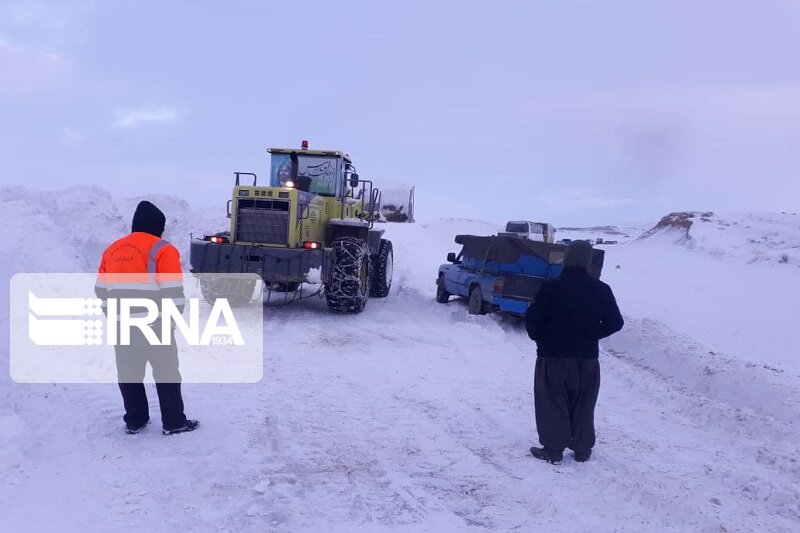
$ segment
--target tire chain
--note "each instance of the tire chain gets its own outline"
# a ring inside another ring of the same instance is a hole
[[[345,289],[353,284],[361,286],[360,271],[360,257],[368,262],[369,254],[367,244],[363,240],[351,237],[341,237],[332,243],[331,247],[334,253],[334,261],[330,284],[326,285],[326,295],[333,298],[353,298],[352,292]]]

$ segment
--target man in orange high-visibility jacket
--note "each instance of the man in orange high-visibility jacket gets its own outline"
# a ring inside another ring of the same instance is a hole
[[[153,300],[160,306],[163,299],[170,298],[182,312],[184,304],[183,281],[179,253],[175,247],[161,238],[165,225],[165,215],[151,202],[141,201],[134,212],[131,233],[111,244],[103,253],[95,289],[97,296],[105,303],[109,299],[135,298]],[[131,327],[129,345],[116,344],[115,351],[119,387],[124,401],[126,430],[127,434],[135,434],[143,430],[149,421],[149,406],[143,382],[147,363],[151,365],[160,405],[163,434],[168,435],[195,430],[199,424],[196,420],[187,420],[184,411],[177,348],[174,337],[169,345],[152,345],[139,328]],[[132,308],[130,316],[144,316],[145,308]],[[157,336],[161,337],[160,318],[151,325]]]

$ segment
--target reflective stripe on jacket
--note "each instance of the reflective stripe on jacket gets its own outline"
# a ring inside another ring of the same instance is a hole
[[[160,305],[162,299],[171,298],[181,312],[184,304],[183,278],[178,250],[170,243],[149,233],[141,232],[134,232],[111,244],[103,253],[98,272],[95,293],[103,302],[104,309],[106,300],[110,298],[144,298],[156,301]]]

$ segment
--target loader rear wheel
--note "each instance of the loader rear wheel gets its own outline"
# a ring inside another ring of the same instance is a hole
[[[369,251],[367,244],[364,240],[351,237],[342,237],[333,241],[330,246],[331,260],[331,273],[325,285],[325,295],[329,310],[339,313],[360,313],[366,305],[370,288]]]
[[[444,275],[440,275],[437,280],[436,301],[440,303],[447,303],[451,295],[447,291],[445,287],[445,282]]]
[[[218,299],[226,299],[231,307],[241,307],[248,304],[252,300],[255,287],[255,280],[247,280],[218,278],[208,279],[201,277],[200,282],[201,292],[204,299],[209,303],[213,305]]]
[[[478,285],[474,285],[470,290],[468,304],[468,310],[469,314],[476,315],[481,315],[485,314],[485,308],[481,290]]]
[[[371,257],[370,286],[370,297],[376,297],[380,298],[385,297],[389,294],[392,282],[393,272],[393,247],[390,240],[381,239],[378,253]]]

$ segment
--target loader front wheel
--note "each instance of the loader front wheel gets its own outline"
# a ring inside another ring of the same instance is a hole
[[[365,308],[369,294],[370,280],[370,262],[368,244],[363,240],[352,237],[342,237],[333,241],[330,247],[331,259],[331,270],[329,278],[325,284],[325,296],[329,310],[339,313],[360,313]]]

